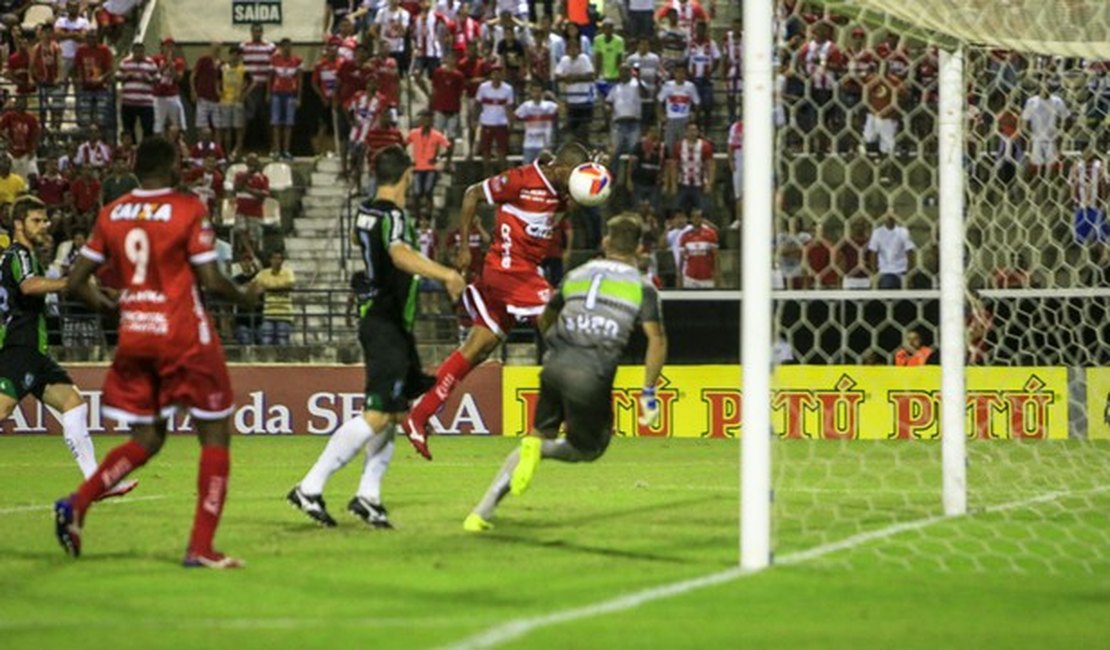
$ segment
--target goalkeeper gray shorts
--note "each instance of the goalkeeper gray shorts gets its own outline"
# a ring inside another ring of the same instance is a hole
[[[546,361],[540,376],[540,394],[535,415],[535,429],[546,437],[553,438],[558,434],[561,426],[565,423],[567,441],[580,452],[599,455],[607,448],[612,434],[613,417],[612,402],[613,371],[599,368],[597,363],[583,363],[581,356],[573,361],[561,359],[553,353]]]

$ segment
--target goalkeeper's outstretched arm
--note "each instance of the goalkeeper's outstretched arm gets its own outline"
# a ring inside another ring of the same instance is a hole
[[[654,388],[657,383],[666,360],[668,344],[663,323],[656,321],[643,322],[643,330],[647,338],[647,345],[644,362],[645,368],[644,386]]]

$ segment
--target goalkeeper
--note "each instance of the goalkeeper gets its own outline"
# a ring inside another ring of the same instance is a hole
[[[660,414],[654,390],[666,357],[667,347],[658,292],[642,280],[637,265],[643,225],[637,216],[625,214],[610,219],[603,245],[607,258],[592,261],[570,272],[538,321],[549,347],[540,376],[540,394],[533,428],[518,448],[510,453],[488,491],[464,523],[465,531],[480,532],[490,529],[494,510],[507,493],[524,494],[542,458],[572,463],[594,461],[605,452],[612,434],[613,416],[611,395],[616,367],[637,323],[641,323],[648,340],[645,361],[645,386],[640,402],[640,423],[654,426]],[[557,437],[564,422],[567,430],[564,438]]]

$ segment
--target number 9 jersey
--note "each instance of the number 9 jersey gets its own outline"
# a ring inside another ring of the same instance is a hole
[[[163,416],[177,404],[189,406],[195,418],[218,419],[234,405],[223,350],[216,329],[202,302],[193,267],[216,261],[215,234],[207,219],[207,208],[196,195],[179,193],[168,188],[157,190],[135,190],[102,209],[81,255],[106,267],[111,276],[119,278],[119,339],[115,360],[105,384],[105,411],[110,417],[142,423],[159,414]]]

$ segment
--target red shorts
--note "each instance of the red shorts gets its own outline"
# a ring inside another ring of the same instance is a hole
[[[116,15],[102,8],[95,12],[96,23],[101,27],[116,26],[124,24],[127,20],[127,16]]]
[[[505,337],[518,323],[530,321],[541,314],[552,295],[552,288],[539,272],[533,273],[508,273],[500,271],[486,270],[480,279],[467,286],[463,294],[463,304],[475,325],[483,326],[501,337]]]
[[[481,128],[481,133],[478,150],[483,156],[491,154],[491,144],[495,144],[498,155],[504,156],[508,155],[509,126],[487,126],[483,125]]]
[[[102,410],[107,417],[130,424],[151,424],[157,420],[170,418],[179,406],[188,409],[193,418],[201,420],[217,420],[230,416],[234,409],[234,397],[222,347],[218,344],[194,347],[190,353],[177,357],[162,359],[117,355],[105,379]]]

